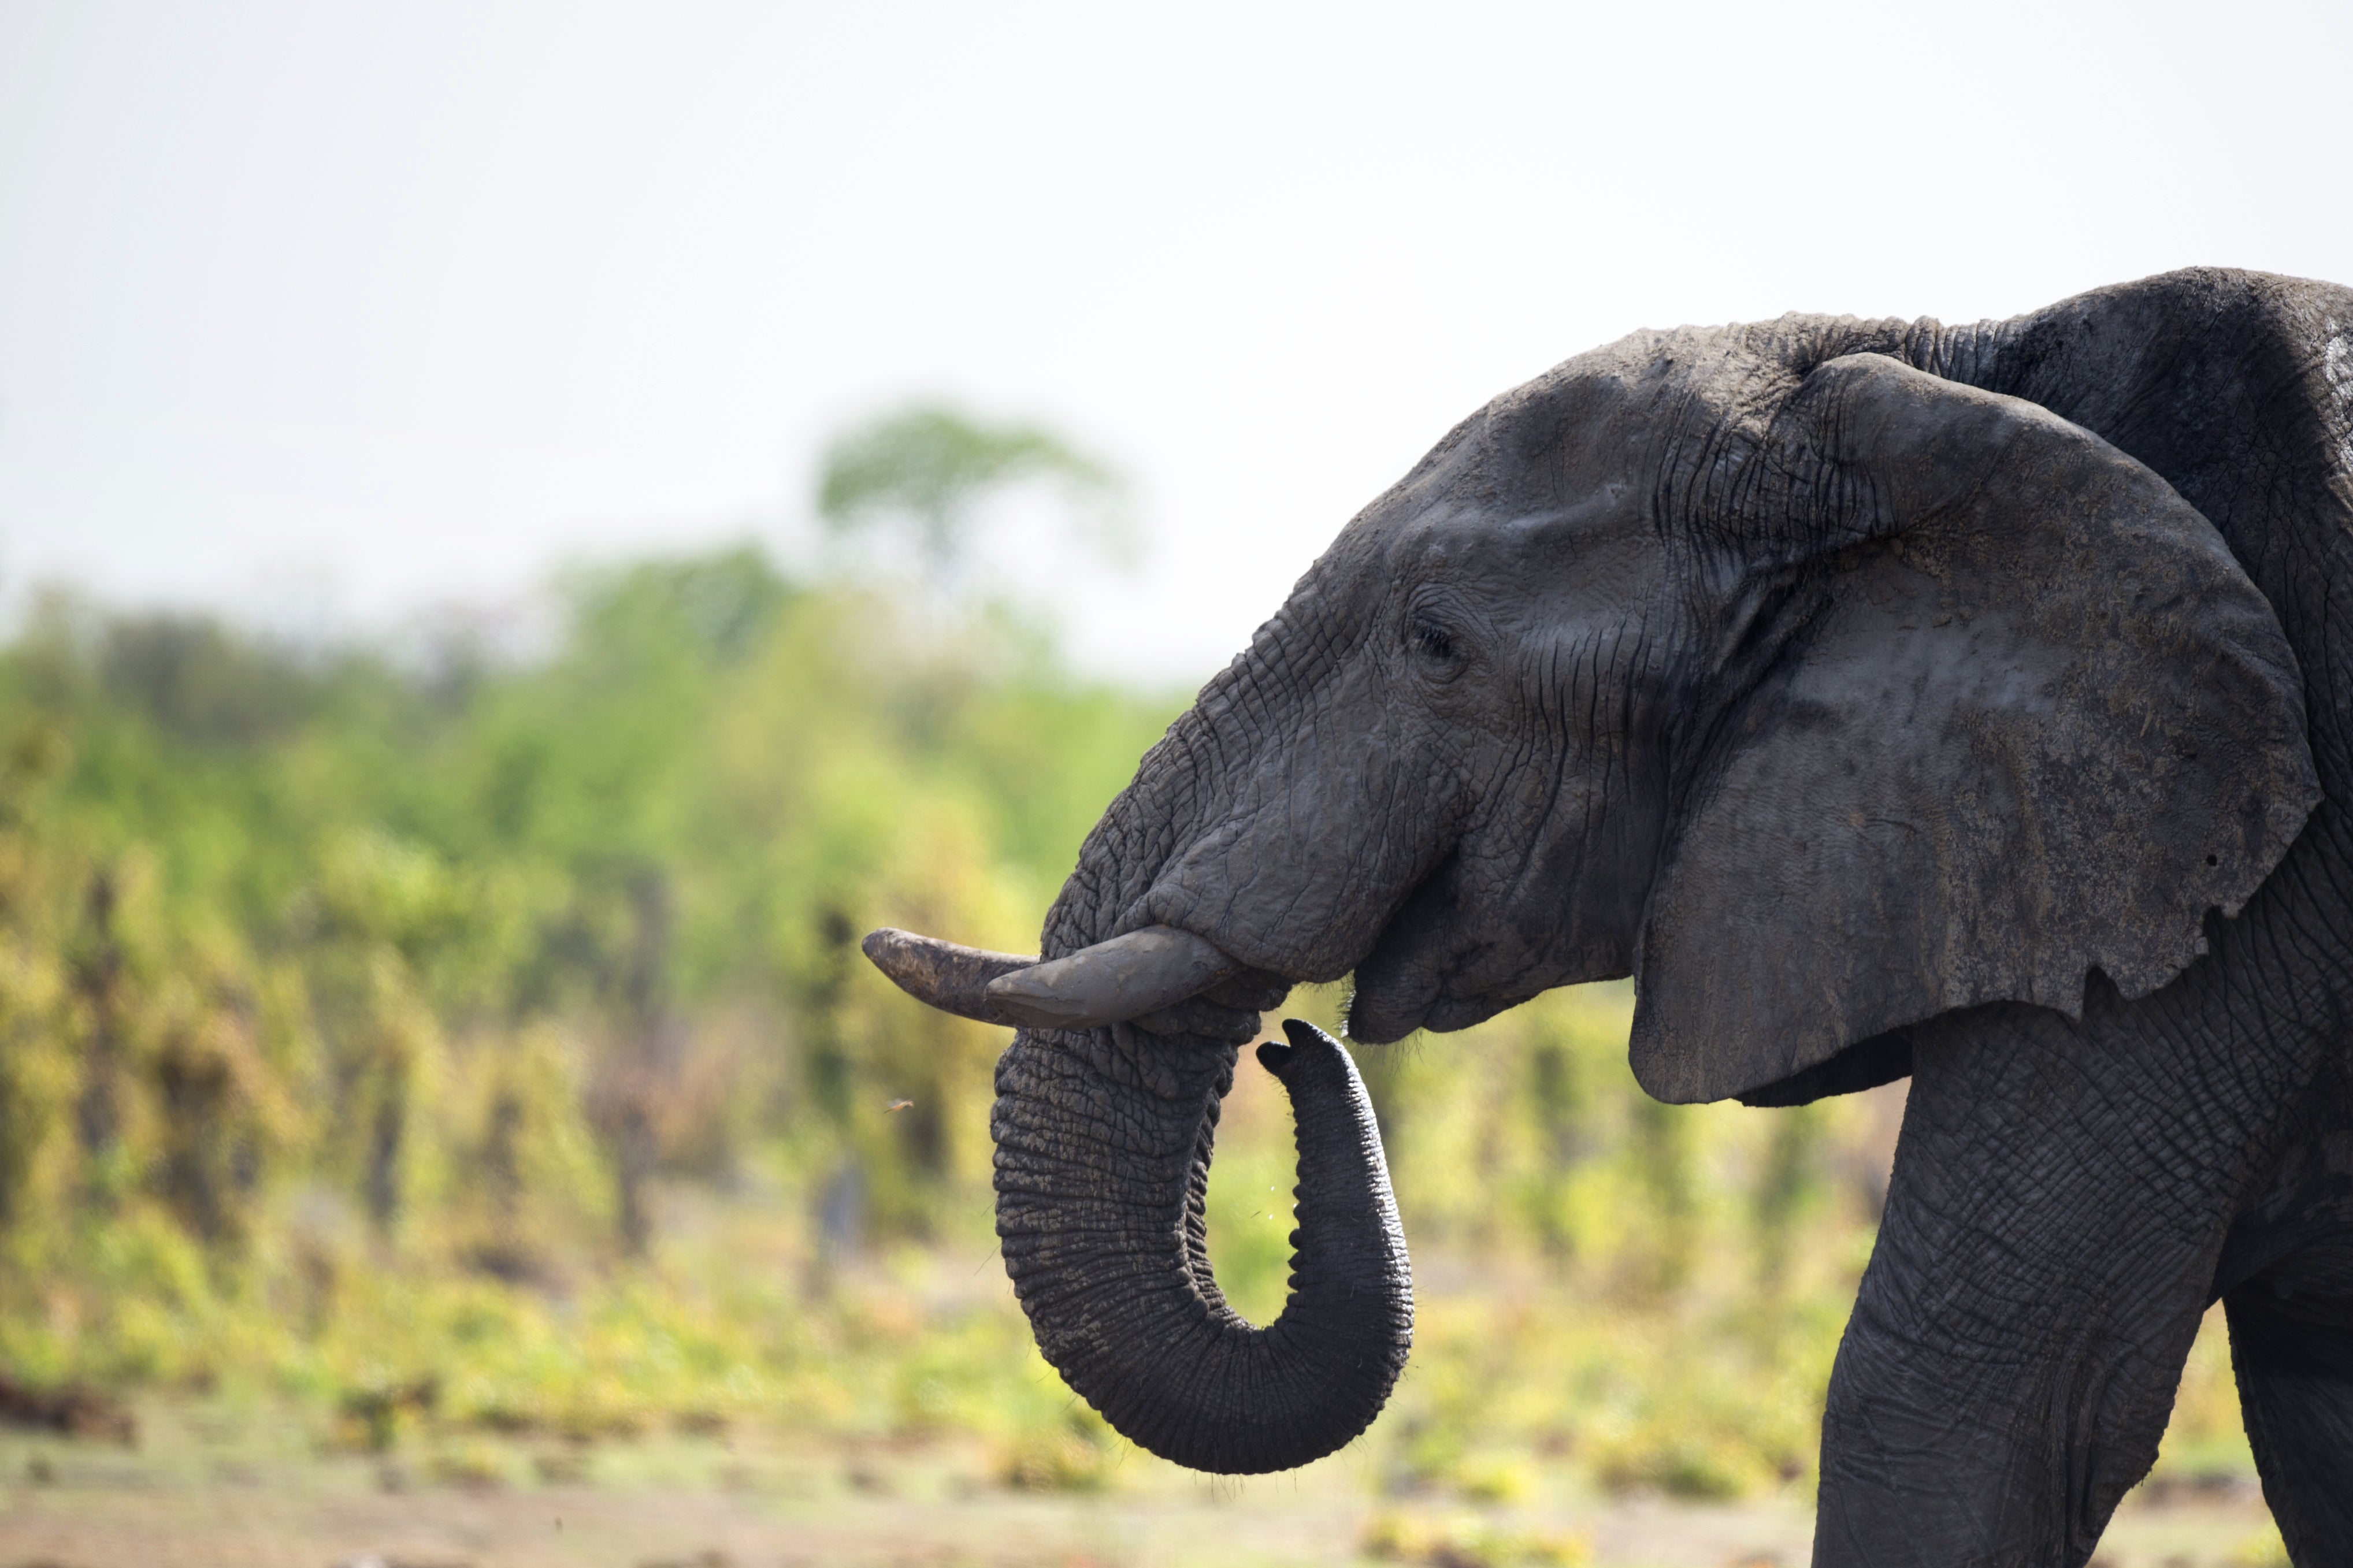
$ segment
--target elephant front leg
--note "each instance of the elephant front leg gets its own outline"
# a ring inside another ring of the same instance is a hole
[[[2347,1280],[2336,1280],[2337,1294],[2299,1291],[2287,1278],[2251,1281],[2224,1297],[2243,1415],[2272,1510],[2298,1568],[2353,1563],[2353,1299],[2344,1294]]]
[[[2274,1172],[2230,1227],[2214,1283],[2225,1308],[2243,1416],[2269,1505],[2297,1565],[2353,1564],[2353,1052],[2341,1046],[2327,1054]]]
[[[2175,1029],[2134,1029],[2112,994],[2079,1025],[2052,1012],[2007,1004],[1940,1021],[1917,1032],[1915,1076],[1881,1234],[1833,1372],[1825,1417],[1815,1563],[1829,1565],[2077,1565],[2087,1561],[2116,1504],[2153,1463],[2244,1175],[2236,1169],[2259,1124],[2277,1121],[2253,1070],[2224,1086]]]

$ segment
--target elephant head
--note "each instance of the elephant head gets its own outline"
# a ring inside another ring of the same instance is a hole
[[[1556,985],[1634,974],[1633,1070],[1663,1100],[1788,1097],[1894,1031],[1943,1012],[2002,1000],[2079,1011],[2094,969],[2126,997],[2158,988],[2203,952],[2208,912],[2235,913],[2280,859],[2316,799],[2297,667],[2276,618],[2208,520],[2150,468],[2048,409],[1960,380],[1958,338],[1936,326],[1790,317],[1764,326],[1642,333],[1571,361],[1474,414],[1345,529],[1250,643],[1148,754],[1092,834],[1043,930],[1043,963],[880,932],[869,950],[920,996],[1020,1028],[997,1072],[997,1210],[1008,1265],[1048,1359],[1118,1428],[1144,1447],[1202,1469],[1250,1472],[1301,1464],[1353,1438],[1379,1409],[1410,1337],[1410,1284],[1374,1126],[1345,1055],[1304,1025],[1263,1054],[1295,1100],[1302,1184],[1292,1299],[1271,1327],[1252,1328],[1225,1306],[1205,1260],[1201,1204],[1217,1115],[1240,1042],[1292,984],[1354,977],[1348,1032],[1370,1044],[1469,1026]]]

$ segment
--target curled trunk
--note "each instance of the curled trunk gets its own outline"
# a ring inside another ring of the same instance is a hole
[[[1402,1368],[1410,1342],[1411,1285],[1404,1244],[1369,1103],[1346,1052],[1310,1025],[1290,1022],[1290,1046],[1261,1046],[1259,1059],[1284,1084],[1295,1109],[1299,1166],[1291,1295],[1277,1321],[1261,1330],[1244,1321],[1224,1300],[1208,1265],[1203,1205],[1216,1122],[1236,1059],[1231,1046],[1140,1035],[1126,1026],[1080,1034],[1023,1031],[998,1064],[995,1117],[998,1230],[1008,1268],[1046,1359],[1124,1435],[1150,1451],[1195,1468],[1238,1475],[1294,1468],[1335,1450],[1370,1425]]]

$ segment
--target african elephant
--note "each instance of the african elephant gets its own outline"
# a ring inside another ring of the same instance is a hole
[[[1641,332],[1570,361],[1477,411],[1348,525],[1244,650],[1152,750],[1092,834],[1042,931],[1043,963],[878,931],[869,952],[925,1000],[1019,1027],[996,1074],[997,1210],[1006,1261],[1045,1355],[1122,1433],[1183,1465],[1237,1473],[1293,1467],[1347,1442],[1378,1412],[1410,1339],[1410,1281],[1374,1124],[1345,1055],[1303,1024],[1260,1053],[1293,1096],[1302,1165],[1292,1298],[1263,1330],[1228,1309],[1207,1267],[1201,1203],[1219,1109],[1242,1043],[1292,984],[1355,976],[1347,1028],[1364,1043],[1469,1026],[1556,985],[1633,975],[1632,1070],[1659,1100],[1788,1105],[1912,1076],[1885,1216],[1827,1394],[1817,1563],[2081,1563],[2156,1451],[2202,1310],[2221,1300],[2264,1489],[2298,1563],[2353,1561],[2353,290],[2258,274],[2194,269],[2095,291],[2013,321],[1963,326],[1795,315],[1758,325]]]

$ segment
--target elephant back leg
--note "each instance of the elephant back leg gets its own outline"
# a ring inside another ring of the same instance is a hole
[[[2193,1029],[2096,984],[2080,1022],[2047,1010],[2005,1004],[1950,1016],[1914,1029],[1915,1075],[1882,1230],[1833,1371],[1825,1418],[1815,1558],[1817,1564],[2075,1565],[2087,1561],[2117,1503],[2153,1463],[2231,1223],[2263,1172],[2310,1075],[2316,1046],[2267,1047]]]

